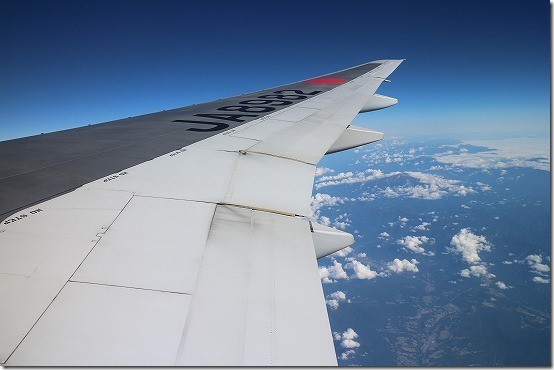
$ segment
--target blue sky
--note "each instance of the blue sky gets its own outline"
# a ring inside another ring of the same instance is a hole
[[[277,2],[241,1],[4,1],[0,3],[0,46],[3,56],[0,60],[0,140],[69,128],[213,100],[304,79],[377,59],[405,58],[406,62],[391,76],[393,83],[383,85],[378,92],[399,98],[400,103],[392,108],[359,116],[354,123],[385,132],[386,136],[419,134],[480,137],[485,135],[549,134],[550,4],[546,1],[494,1],[488,0],[444,1],[297,1],[285,0]]]

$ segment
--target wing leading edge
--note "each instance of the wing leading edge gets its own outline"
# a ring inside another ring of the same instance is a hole
[[[380,84],[402,61],[378,61],[302,82],[208,104],[190,111],[185,108],[142,117],[134,123],[130,121],[98,125],[100,131],[138,132],[122,157],[129,158],[141,148],[143,135],[159,122],[162,131],[148,145],[160,144],[165,153],[151,152],[147,158],[116,160],[117,172],[98,171],[98,165],[70,184],[49,184],[50,190],[65,193],[58,196],[40,194],[34,206],[24,208],[3,222],[0,234],[0,363],[11,365],[337,365],[316,259],[352,243],[351,235],[310,223],[307,218],[316,164],[325,153],[342,150],[383,138],[379,133],[348,125],[359,112],[377,109],[385,103],[369,103]],[[75,166],[101,159],[104,152],[121,150],[105,142],[67,161]],[[31,161],[38,179],[49,174],[50,165]],[[193,142],[178,139],[192,133],[190,125],[206,137],[196,137]],[[175,127],[165,122],[188,125],[164,143]]]

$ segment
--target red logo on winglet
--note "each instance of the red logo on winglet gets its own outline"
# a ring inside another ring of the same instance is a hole
[[[330,85],[335,85],[342,84],[346,82],[346,80],[342,78],[328,77],[319,77],[321,78],[316,78],[304,81],[302,82],[306,84],[323,85],[327,84]]]

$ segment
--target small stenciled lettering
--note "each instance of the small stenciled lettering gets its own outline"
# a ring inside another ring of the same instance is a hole
[[[103,182],[105,182],[105,183],[116,179],[129,173],[123,171],[117,174],[112,175],[104,179]]]
[[[3,224],[6,225],[22,220],[32,215],[39,214],[37,213],[43,212],[43,210],[39,208],[37,208],[32,210],[27,213],[23,213],[16,215],[14,215],[4,221]]]

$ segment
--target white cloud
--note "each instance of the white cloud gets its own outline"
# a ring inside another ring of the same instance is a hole
[[[507,285],[503,282],[501,281],[497,281],[495,284],[499,287],[497,288],[504,289],[508,289],[513,287]]]
[[[344,230],[349,226],[351,225],[346,222],[342,221],[336,221],[333,223],[333,227],[337,229]]]
[[[335,197],[328,194],[317,193],[317,194],[313,196],[310,205],[311,214],[314,215],[323,207],[330,207],[345,203],[345,201],[349,199],[345,198]]]
[[[340,345],[347,350],[341,355],[341,359],[347,359],[355,353],[354,348],[360,347],[360,343],[356,341],[359,336],[352,328],[348,328],[345,332],[341,333],[337,332],[333,332],[333,337],[335,341],[340,341]]]
[[[542,263],[542,256],[538,255],[528,255],[525,259],[533,271],[531,272],[544,276],[548,276],[550,272],[550,267],[547,265]]]
[[[329,297],[333,299],[338,299],[336,300],[342,301],[346,300],[346,295],[344,292],[340,291],[336,291],[336,292],[330,294]]]
[[[424,253],[425,249],[420,246],[421,245],[429,241],[429,238],[425,236],[407,236],[402,239],[397,240],[397,244],[399,244],[410,250],[415,253]]]
[[[351,222],[352,222],[348,217],[347,213],[345,213],[338,216],[334,219],[333,226],[334,228],[344,230],[348,227],[349,227]]]
[[[355,350],[351,350],[351,349],[342,353],[340,357],[338,357],[342,360],[347,360],[351,358],[350,356],[354,355],[355,354]]]
[[[345,348],[356,348],[360,346],[359,342],[356,341],[351,339],[345,339],[341,342],[341,346]]]
[[[315,176],[322,176],[324,174],[329,173],[333,173],[334,171],[334,170],[329,168],[323,167],[317,167],[315,172]]]
[[[538,272],[546,273],[550,272],[550,268],[548,265],[542,264],[538,263],[540,264],[535,264],[531,266],[534,269]]]
[[[459,233],[452,237],[451,244],[452,247],[448,249],[456,254],[461,254],[464,261],[470,264],[474,264],[480,262],[481,258],[479,257],[478,252],[483,251],[490,251],[490,246],[485,237],[476,235],[471,232],[469,228],[464,228],[459,231]]]
[[[355,273],[353,277],[355,277],[359,279],[368,279],[368,280],[376,278],[378,275],[376,272],[371,270],[370,266],[367,265],[367,266],[356,260],[353,260],[350,264]]]
[[[416,259],[412,259],[411,262],[405,259],[401,260],[397,258],[395,258],[392,262],[388,263],[388,269],[394,272],[399,273],[403,272],[404,271],[417,272],[419,271],[416,265],[419,263]]]
[[[321,216],[320,217],[316,217],[314,220],[314,221],[318,220],[316,221],[326,226],[330,226],[331,222],[329,218],[325,216]],[[319,216],[319,210],[318,212],[318,216]]]
[[[540,283],[549,283],[550,281],[550,279],[546,279],[538,276],[533,277],[533,282]]]
[[[390,234],[386,232],[383,232],[379,234],[379,236],[385,238],[390,237]]]
[[[541,138],[524,137],[520,138],[516,138],[492,140],[465,141],[466,144],[490,148],[490,151],[475,153],[462,153],[458,154],[444,153],[435,155],[434,158],[439,162],[449,164],[460,167],[490,169],[502,169],[508,167],[528,167],[546,171],[549,171],[550,161],[550,147],[548,138]]]
[[[470,266],[470,272],[475,276],[486,276],[488,273],[486,266],[482,265],[473,265],[475,266]]]
[[[481,276],[490,278],[494,278],[496,276],[493,274],[489,273],[486,266],[484,265],[471,265],[469,269],[465,269],[460,272],[461,277],[470,277],[470,275],[477,277],[481,277]]]
[[[404,172],[393,172],[386,174],[379,170],[367,169],[366,171],[354,173],[355,172],[342,172],[336,175],[319,177],[316,181],[315,188],[318,190],[323,187],[347,184],[360,183],[387,178],[396,177],[410,177],[419,183],[413,186],[409,184],[397,186],[393,188],[389,186],[383,189],[378,190],[377,193],[367,196],[362,200],[372,200],[379,196],[383,196],[391,198],[403,196],[406,197],[431,200],[440,199],[447,195],[451,195],[464,196],[468,194],[477,192],[472,188],[461,184],[460,180],[452,180],[446,179],[438,175],[410,171]]]
[[[338,301],[335,299],[326,299],[325,302],[332,310],[335,310],[339,308],[339,301]]]
[[[420,185],[412,186],[403,186],[393,189],[398,194],[413,198],[432,200],[440,199],[447,195],[453,195],[464,196],[470,193],[475,193],[476,191],[470,187],[461,185],[459,180],[451,180],[443,178],[442,176],[419,172],[406,172],[404,173],[419,181]]]
[[[326,300],[326,304],[333,310],[335,310],[339,308],[339,301],[334,299],[330,299],[332,300]]]
[[[540,283],[549,283],[550,281],[549,277],[550,273],[550,266],[542,263],[543,261],[543,256],[534,254],[536,255],[528,255],[522,262],[527,262],[531,269],[530,272],[539,275],[532,278],[533,282]],[[551,260],[547,256],[546,259]]]
[[[350,247],[347,247],[334,253],[330,256],[337,257],[345,257],[353,251],[354,250]]]
[[[358,339],[358,335],[352,328],[348,328],[347,331],[343,332],[341,340],[342,338],[341,346],[345,348],[355,348],[360,346],[360,343],[359,343],[353,339]]]
[[[346,300],[346,294],[341,291],[337,291],[327,296],[326,303],[333,310],[339,309],[340,303]]]
[[[352,172],[342,172],[336,175],[328,176],[324,176],[318,179],[317,180],[315,185],[316,191],[323,187],[330,186],[340,185],[344,184],[363,183],[373,180],[383,178],[385,177],[385,174],[380,170],[367,169],[366,171],[354,173]]]
[[[430,229],[426,228],[430,225],[432,225],[428,222],[422,222],[421,224],[416,226],[412,228],[413,231],[417,230],[422,231],[426,231]]]
[[[477,185],[480,187],[481,191],[488,191],[492,190],[491,186],[488,185],[481,182],[476,182],[476,186]]]
[[[310,212],[308,216],[308,220],[322,224],[326,226],[331,226],[332,222],[328,217],[321,215],[321,209],[327,207],[331,207],[343,204],[351,199],[344,197],[344,198],[332,196],[328,194],[317,193],[316,195],[312,197],[310,205]],[[343,229],[349,226],[349,221],[345,216],[341,215],[334,220],[334,227]]]
[[[538,255],[529,255],[524,259],[531,265],[536,264],[540,264],[542,261],[542,257]]]
[[[332,283],[339,279],[347,279],[348,277],[342,266],[342,264],[335,260],[333,262],[333,266],[319,267],[319,272],[320,278],[323,283]]]

